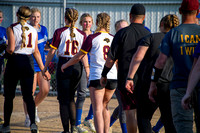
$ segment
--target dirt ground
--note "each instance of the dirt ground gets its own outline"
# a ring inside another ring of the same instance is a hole
[[[40,133],[58,133],[62,131],[62,127],[60,118],[59,113],[58,103],[56,97],[57,96],[49,96],[39,105],[38,110],[38,114],[40,118],[41,122],[37,124],[39,128]],[[13,112],[11,118],[11,125],[10,123],[12,133],[30,133],[30,129],[29,128],[24,126],[25,115],[24,114],[23,110],[22,97],[20,96],[16,96],[14,100],[14,105]],[[86,98],[84,105],[82,118],[85,118],[88,112],[89,107],[90,103],[90,99],[88,98]],[[115,133],[120,133],[122,132],[120,126],[119,121],[116,121],[112,127],[112,132]],[[111,112],[112,113],[115,108],[118,104],[116,99],[112,99],[109,104],[109,108]],[[4,98],[1,93],[0,98],[0,118],[3,118],[3,106]],[[154,115],[152,119],[152,125],[155,125],[160,116],[160,114],[159,110],[157,110]],[[160,133],[164,133],[164,129],[162,128],[160,132]],[[85,127],[86,129],[88,128],[86,127]]]
[[[58,133],[62,131],[62,127],[60,118],[59,113],[59,108],[56,96],[49,96],[39,105],[38,110],[38,114],[40,118],[41,122],[37,124],[39,128],[40,133]],[[14,105],[13,112],[11,118],[11,125],[10,123],[12,133],[29,133],[30,131],[31,130],[27,127],[24,127],[24,123],[25,117],[23,110],[22,97],[20,96],[16,96],[14,100]],[[88,98],[87,97],[84,104],[82,120],[84,118],[85,118],[88,112],[89,107],[90,103],[90,99]],[[115,133],[121,133],[121,129],[120,126],[119,121],[116,121],[112,127],[112,132]],[[115,108],[118,104],[116,99],[112,99],[109,104],[109,108],[111,112],[112,113]],[[1,93],[0,98],[0,117],[3,118],[3,104],[4,98]],[[157,110],[153,118],[152,122],[153,126],[160,116],[159,110]],[[161,133],[164,133],[162,128]],[[86,129],[88,128],[86,127],[85,127]]]

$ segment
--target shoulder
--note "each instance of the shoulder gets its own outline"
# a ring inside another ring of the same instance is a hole
[[[93,39],[102,34],[100,32],[96,32],[98,33],[90,34],[87,38]]]
[[[16,23],[14,23],[9,26],[12,28],[18,25],[20,23],[18,22]]]
[[[6,31],[6,28],[0,26],[0,31],[2,32]]]
[[[63,28],[59,28],[55,30],[55,33],[59,34],[60,32],[60,34],[64,31],[70,28],[68,27],[61,27]]]
[[[47,28],[45,26],[41,25],[40,25],[42,30],[45,31],[47,31]]]
[[[161,32],[156,32],[158,33],[153,33],[149,34],[149,36],[152,36],[154,38],[162,38],[166,35],[165,34]],[[148,35],[147,35],[147,36],[148,36]]]
[[[84,32],[81,30],[77,28],[74,28],[78,31],[76,32],[79,32],[81,35],[86,36],[85,32]]]

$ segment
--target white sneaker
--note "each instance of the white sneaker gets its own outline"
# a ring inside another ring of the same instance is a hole
[[[88,131],[81,126],[83,125],[79,125],[77,126],[76,127],[77,133],[88,133]]]
[[[109,128],[109,133],[112,133],[112,127]]]
[[[85,119],[83,123],[83,124],[89,128],[93,133],[97,133],[96,132],[92,119],[88,120]]]
[[[35,122],[39,123],[40,122],[40,118],[38,117],[37,106],[35,109]]]
[[[28,115],[27,115],[24,123],[25,127],[30,127],[30,120]]]

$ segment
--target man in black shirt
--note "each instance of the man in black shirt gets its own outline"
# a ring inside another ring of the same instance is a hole
[[[115,34],[117,35],[115,35],[108,54],[108,58],[107,58],[102,74],[101,83],[103,86],[106,82],[106,76],[109,71],[112,67],[115,61],[118,60],[118,88],[120,92],[121,98],[123,105],[123,109],[124,109],[126,113],[126,117],[127,129],[129,133],[136,133],[137,131],[137,122],[135,117],[136,107],[135,94],[133,93],[128,92],[125,88],[126,79],[128,72],[130,63],[133,55],[137,49],[139,40],[150,33],[149,31],[145,29],[144,25],[142,24],[144,20],[145,16],[145,7],[141,4],[134,4],[131,9],[130,14],[130,20],[131,24],[127,27],[122,29]],[[138,77],[135,81],[140,78],[138,74]],[[140,69],[138,72],[139,73]]]

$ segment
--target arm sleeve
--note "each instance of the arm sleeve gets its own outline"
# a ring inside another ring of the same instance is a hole
[[[146,36],[139,42],[139,46],[145,46],[149,47],[151,44],[151,34]]]
[[[89,52],[92,47],[92,40],[91,36],[88,36],[86,40],[84,42],[80,50],[81,51],[86,54]]]
[[[60,35],[57,29],[54,33],[52,42],[50,46],[51,47],[54,49],[57,49],[59,46],[61,39],[60,40]]]
[[[170,46],[171,48],[170,39],[170,33],[172,32],[168,32],[165,36],[161,43],[160,50],[160,51],[168,57],[170,56],[170,48],[171,50]]]
[[[111,46],[108,53],[108,57],[110,57],[113,61],[114,59],[114,61],[118,59],[120,50],[120,42],[122,41],[119,41],[123,38],[120,37],[120,32],[116,32],[118,33],[114,36],[113,42],[112,40]]]

